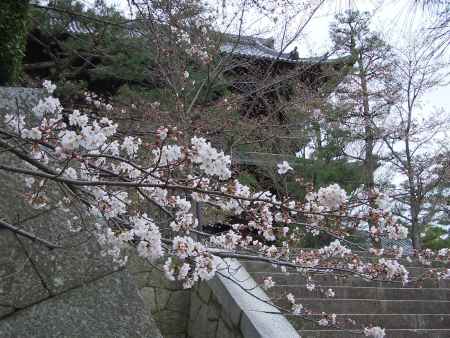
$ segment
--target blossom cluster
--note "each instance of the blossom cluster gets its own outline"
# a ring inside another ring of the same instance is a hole
[[[130,245],[135,246],[139,255],[153,262],[167,254],[164,269],[168,279],[181,281],[188,288],[198,281],[212,278],[217,270],[214,258],[208,247],[212,246],[231,251],[250,249],[260,255],[276,260],[289,260],[301,270],[315,269],[325,262],[330,271],[335,267],[371,277],[382,274],[389,279],[401,278],[405,282],[409,279],[406,269],[396,261],[380,259],[377,264],[364,263],[354,258],[354,254],[337,239],[319,250],[302,251],[290,256],[290,246],[297,243],[296,231],[306,219],[308,223],[305,227],[316,231],[333,229],[327,227],[327,216],[335,220],[349,216],[347,193],[336,184],[307,193],[304,203],[267,191],[255,191],[232,177],[231,158],[204,138],[196,136],[184,141],[173,127],[159,127],[155,133],[155,140],[141,138],[131,135],[118,135],[118,125],[105,116],[75,109],[66,116],[58,99],[51,96],[39,102],[32,112],[39,121],[29,129],[24,114],[7,114],[4,121],[12,132],[28,144],[32,160],[53,168],[55,179],[68,184],[76,183],[83,188],[73,188],[89,204],[88,211],[95,220],[95,233],[106,254],[122,265],[127,261],[124,252]],[[191,236],[198,231],[198,220],[194,211],[194,203],[207,203],[224,214],[243,219],[223,233],[210,236],[210,240],[200,243]],[[386,232],[399,239],[407,235],[382,206],[386,201],[378,196],[379,210],[357,211],[366,216],[379,232]],[[45,207],[48,200],[45,196],[47,180],[27,177],[25,181],[35,206]],[[147,206],[143,207],[146,202],[168,217],[160,223]],[[166,239],[171,245],[164,250],[161,230],[170,231],[170,236]],[[278,169],[281,175],[291,171],[289,164],[281,163]],[[302,313],[302,307],[289,297],[294,313]],[[308,280],[308,291],[320,288],[313,280]],[[50,82],[44,85],[51,93],[56,89]],[[95,105],[107,111],[112,109],[104,103]],[[267,278],[264,284],[269,289],[275,283]],[[334,290],[324,290],[325,296],[334,297]],[[438,256],[448,259],[448,251],[440,251]],[[423,253],[423,262],[430,259],[428,253]],[[396,255],[403,256],[399,249]],[[273,245],[275,240],[279,246]]]
[[[229,168],[231,161],[230,156],[218,151],[208,142],[204,138],[194,137],[191,140],[192,147],[191,148],[192,153],[190,158],[193,163],[198,164],[200,169],[204,171],[204,173],[210,176],[217,176],[219,179],[224,180],[231,178],[231,172]]]
[[[303,312],[304,308],[302,304],[296,303],[296,301],[294,295],[291,293],[290,293],[286,295],[286,296],[288,300],[291,304],[291,307],[293,314],[298,315],[299,315]]]
[[[171,26],[170,28],[175,38],[175,43],[183,47],[186,54],[192,57],[197,57],[201,62],[205,64],[209,63],[210,59],[206,46],[202,44],[193,42],[189,34],[184,30],[174,26]],[[208,38],[206,34],[208,32],[204,26],[201,31],[207,42]]]
[[[399,276],[402,280],[405,285],[408,281],[408,279],[409,273],[404,266],[399,263],[398,261],[394,260],[387,259],[381,258],[378,263],[384,270],[387,276],[387,278],[391,280]]]
[[[343,257],[347,255],[351,254],[351,250],[341,245],[340,241],[336,239],[336,240],[331,243],[329,245],[319,249],[319,253],[320,253],[322,257]]]
[[[208,251],[206,247],[200,243],[195,241],[190,237],[182,237],[178,236],[174,238],[172,248],[173,257],[169,257],[164,264],[164,270],[166,277],[170,280],[174,281],[176,280],[181,281],[184,288],[191,288],[194,284],[200,280],[208,280],[214,277],[217,267],[212,256]]]
[[[312,191],[307,193],[305,197],[304,209],[307,213],[308,220],[311,226],[308,230],[314,235],[319,235],[318,227],[330,217],[336,217],[334,216],[342,217],[347,215],[347,211],[345,207],[348,201],[348,197],[346,191],[337,184],[333,184],[327,187],[322,187],[316,192]]]
[[[273,281],[271,276],[269,276],[264,279],[264,289],[268,290],[269,289],[275,286],[275,282]]]
[[[277,164],[277,171],[279,175],[283,175],[287,173],[289,172],[287,171],[293,171],[293,169],[289,164],[287,161],[280,162],[282,163]]]
[[[123,230],[120,232],[116,233],[109,227],[99,223],[96,224],[97,231],[97,238],[101,246],[104,253],[109,255],[118,263],[122,265],[126,263],[127,257],[121,251],[127,247],[131,241],[137,241],[137,253],[142,257],[152,262],[163,256],[163,252],[161,240],[161,234],[159,229],[151,219],[144,213],[143,215],[130,217],[130,223],[133,227],[128,230]]]
[[[197,219],[195,219],[194,214],[190,213],[191,207],[191,203],[184,198],[181,198],[177,195],[173,203],[176,211],[175,214],[175,220],[170,223],[170,227],[171,227],[173,231],[178,232],[182,231],[188,233],[192,229],[197,227],[198,223]]]
[[[213,236],[210,237],[210,241],[212,245],[221,248],[229,250],[235,250],[239,245],[243,244],[245,245],[246,244],[242,242],[243,238],[241,235],[232,230],[229,230],[228,232]],[[251,237],[247,235],[246,240],[251,240]]]
[[[366,337],[381,338],[385,337],[385,330],[378,326],[372,326],[374,327],[366,328],[364,330],[364,334]]]
[[[361,206],[353,208],[352,213],[355,217],[359,218],[360,222],[359,226],[363,229],[367,229],[374,240],[378,242],[381,236],[385,236],[390,239],[395,240],[399,240],[407,238],[408,233],[408,229],[398,222],[397,218],[393,215],[391,210],[392,200],[387,196],[376,189],[371,191],[362,190],[355,193],[357,199],[362,202]]]
[[[324,188],[320,188],[317,194],[317,199],[319,204],[326,207],[330,210],[337,210],[341,207],[346,203],[348,199],[346,191],[341,188],[338,184],[333,184]]]

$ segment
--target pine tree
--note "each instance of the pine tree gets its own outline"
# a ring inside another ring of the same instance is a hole
[[[342,121],[352,133],[352,137],[354,141],[362,144],[362,152],[352,155],[363,162],[364,168],[364,175],[363,184],[368,191],[375,191],[375,172],[379,165],[379,159],[377,155],[376,146],[381,136],[381,130],[380,126],[383,118],[387,115],[396,95],[397,89],[392,77],[394,54],[392,48],[375,32],[371,31],[369,14],[356,11],[349,11],[336,16],[336,21],[331,27],[331,36],[337,53],[350,54],[357,60],[353,70],[337,91],[337,98],[342,107],[347,107],[347,112]]]

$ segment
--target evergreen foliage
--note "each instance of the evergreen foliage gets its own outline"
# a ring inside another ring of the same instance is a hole
[[[437,226],[428,226],[425,231],[424,236],[422,239],[424,249],[425,247],[430,249],[437,250],[444,248],[450,248],[450,239],[449,232],[441,227]]]
[[[24,56],[24,52],[28,28],[29,0],[4,0],[0,2],[0,85],[17,82],[20,78],[22,69],[22,60]]]
[[[54,62],[46,71],[40,71],[37,75],[50,78],[59,83],[69,81],[87,81],[89,87],[99,92],[112,93],[125,83],[136,83],[149,85],[149,73],[152,66],[152,50],[147,47],[146,38],[132,33],[137,27],[128,26],[124,17],[113,7],[106,6],[104,2],[97,2],[94,8],[85,9],[80,2],[69,0],[60,0],[53,4],[58,10],[36,8],[32,12],[33,30],[30,34],[38,36],[32,38],[31,42],[38,40],[46,46],[43,57]],[[36,62],[36,50],[42,46],[29,45],[28,63]]]

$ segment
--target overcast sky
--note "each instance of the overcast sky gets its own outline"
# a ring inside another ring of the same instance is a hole
[[[328,29],[329,25],[333,20],[336,11],[345,10],[349,5],[362,11],[370,11],[373,15],[372,24],[372,28],[377,31],[382,33],[384,38],[394,47],[401,47],[406,45],[408,39],[412,34],[416,34],[419,27],[428,27],[432,22],[431,16],[426,12],[419,9],[414,10],[412,0],[335,0],[318,13],[307,27],[302,45],[307,53],[318,53],[326,51],[330,46],[330,41],[328,35]],[[442,108],[449,112],[450,110],[450,85],[431,91],[424,99],[423,106],[429,109],[437,109]],[[450,55],[447,53],[447,60],[450,60]]]

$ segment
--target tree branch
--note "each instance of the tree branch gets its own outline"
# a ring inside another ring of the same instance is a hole
[[[20,229],[15,226],[8,223],[0,219],[0,227],[2,227],[27,238],[45,245],[46,246],[50,249],[62,248],[61,246],[48,241],[28,232],[24,230]]]

